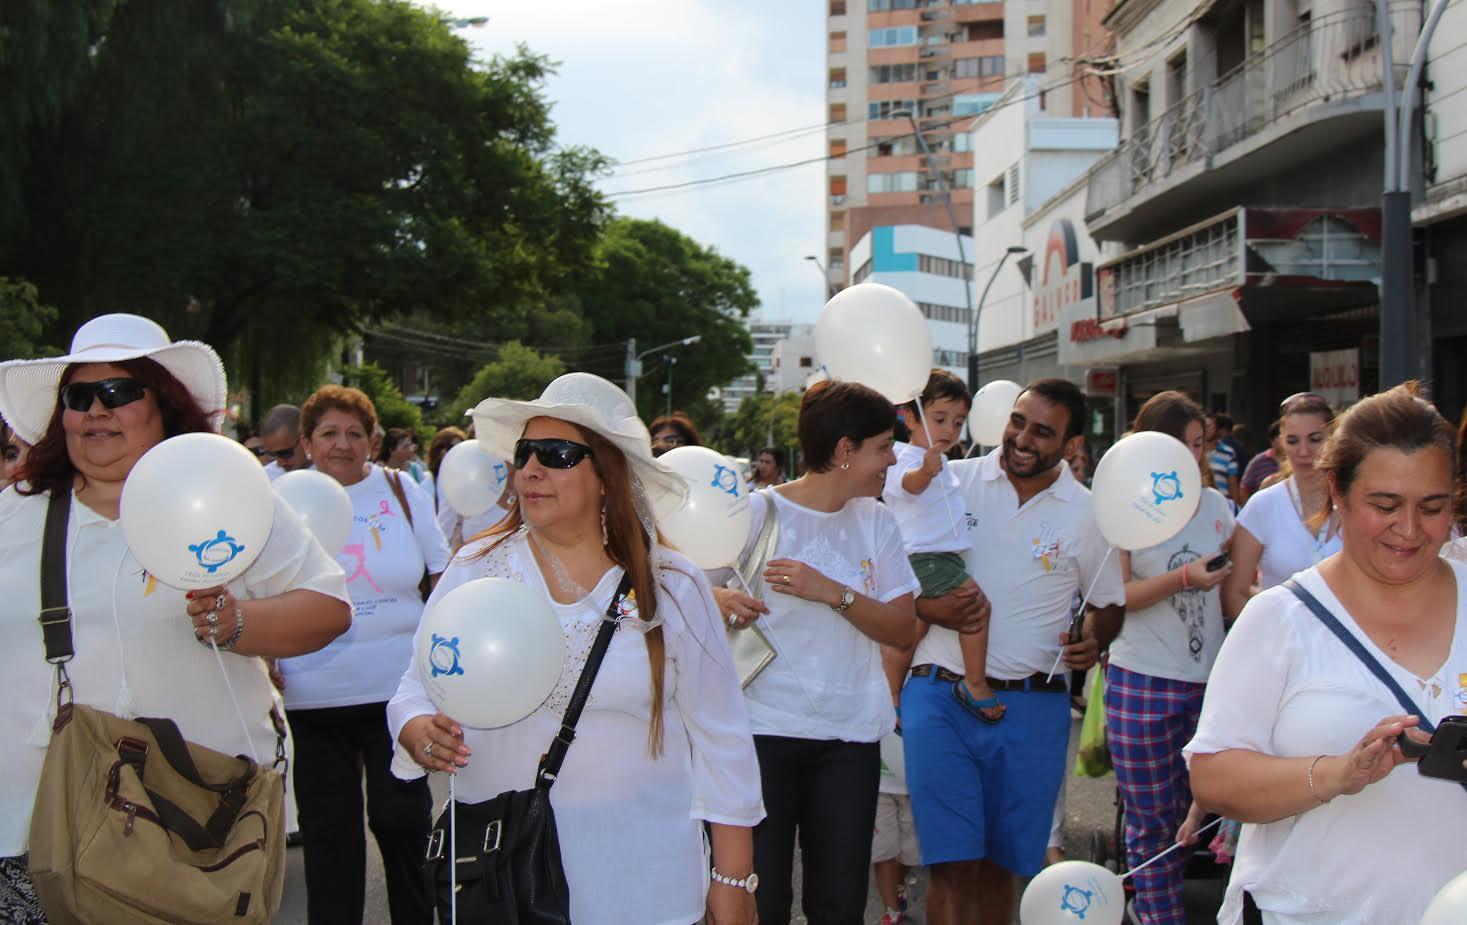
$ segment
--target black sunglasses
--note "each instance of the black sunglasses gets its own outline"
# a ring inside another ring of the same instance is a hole
[[[577,465],[584,459],[593,455],[591,447],[570,440],[560,439],[520,439],[515,446],[513,463],[516,469],[524,468],[532,453],[543,467],[555,469],[569,469]]]
[[[296,449],[292,447],[276,451],[270,451],[263,448],[257,451],[257,455],[268,458],[289,460],[293,459],[296,454]]]
[[[106,409],[115,409],[144,398],[147,387],[142,381],[132,378],[110,378],[93,382],[73,382],[61,387],[60,397],[64,407],[72,411],[81,412],[89,411],[94,401],[99,398]]]

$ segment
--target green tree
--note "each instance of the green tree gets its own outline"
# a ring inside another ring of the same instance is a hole
[[[721,386],[748,371],[752,341],[743,320],[759,305],[747,268],[658,221],[618,217],[607,225],[596,250],[596,263],[579,289],[584,316],[592,326],[591,341],[600,345],[635,338],[640,351],[699,334],[701,342],[648,357],[638,391],[639,412],[648,420],[665,409],[667,400],[659,389],[667,380],[668,356],[677,357],[672,372],[672,407],[680,408],[698,403],[714,386]]]
[[[420,442],[431,438],[431,428],[425,428],[420,409],[405,398],[398,387],[384,370],[374,364],[368,363],[363,365],[346,367],[342,372],[343,384],[359,389],[371,399],[375,407],[380,425],[386,430],[393,427],[405,428],[418,435]]]
[[[40,304],[35,286],[27,281],[0,277],[0,359],[28,358],[57,353],[56,349],[44,345],[42,340],[46,326],[58,315],[54,308]]]
[[[16,173],[14,202],[0,199],[0,273],[26,276],[61,313],[52,337],[103,310],[132,310],[159,320],[176,337],[204,338],[261,394],[301,368],[316,371],[342,338],[380,320],[415,313],[498,331],[496,339],[528,333],[539,306],[574,287],[588,269],[607,209],[592,182],[606,162],[594,151],[558,148],[543,87],[551,65],[525,50],[479,63],[436,13],[399,0],[95,0],[92,14],[55,15],[24,33],[30,40],[67,27],[85,36],[46,46],[68,59],[54,68],[55,99],[13,107],[26,157]],[[0,60],[10,67],[7,24],[0,21]]]
[[[565,363],[558,356],[543,356],[537,352],[512,341],[504,346],[496,360],[482,367],[478,372],[460,391],[447,410],[444,419],[452,424],[462,421],[464,414],[485,398],[494,397],[522,400],[538,398],[548,383],[565,372]]]
[[[725,447],[723,451],[732,455],[752,457],[762,448],[769,445],[771,436],[776,447],[794,447],[798,445],[798,422],[801,394],[788,391],[777,396],[761,391],[745,397],[727,423],[727,432],[731,435],[732,445]]]

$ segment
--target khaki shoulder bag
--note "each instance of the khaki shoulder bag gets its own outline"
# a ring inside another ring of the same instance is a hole
[[[243,756],[233,757],[185,741],[171,719],[128,720],[73,701],[66,664],[74,654],[67,596],[65,545],[71,492],[53,493],[47,515],[41,558],[41,622],[47,661],[56,666],[58,711],[37,790],[29,834],[29,870],[50,925],[218,925],[267,925],[278,908],[285,874],[284,775]],[[272,710],[277,736],[276,768],[284,766],[284,723]]]

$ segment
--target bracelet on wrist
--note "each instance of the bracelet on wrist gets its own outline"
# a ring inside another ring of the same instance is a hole
[[[1307,773],[1307,781],[1311,797],[1315,800],[1318,805],[1325,805],[1332,801],[1323,799],[1319,795],[1315,787],[1314,772],[1317,764],[1327,756],[1321,755],[1314,758],[1309,765]]]
[[[234,611],[235,621],[235,627],[230,636],[221,641],[214,640],[213,645],[222,651],[232,650],[241,637],[244,630],[244,622],[242,609],[236,604]],[[199,637],[199,642],[206,647],[210,647],[212,636]]]
[[[1178,570],[1180,574],[1180,578],[1182,590],[1190,590],[1191,586],[1188,575],[1186,565],[1181,565]]]

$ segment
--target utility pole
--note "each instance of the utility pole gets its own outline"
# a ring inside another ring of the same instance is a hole
[[[627,338],[626,345],[624,370],[625,380],[625,390],[635,407],[636,401],[636,395],[637,379],[641,372],[640,363],[636,355],[636,338]]]

